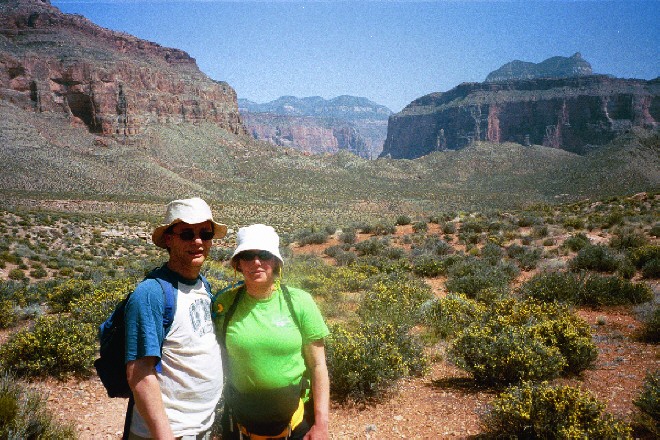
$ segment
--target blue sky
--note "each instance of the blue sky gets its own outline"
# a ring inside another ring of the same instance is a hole
[[[444,92],[463,82],[482,82],[488,73],[513,60],[539,62],[556,55],[569,56],[579,51],[596,73],[612,74],[617,77],[651,79],[660,76],[660,0],[588,1],[554,0],[550,1],[456,0],[417,1],[301,1],[273,0],[233,1],[51,0],[52,4],[64,12],[81,14],[100,26],[128,33],[159,44],[184,50],[196,59],[201,70],[212,79],[226,81],[237,91],[238,97],[263,103],[285,95],[335,97],[341,95],[362,96],[398,112],[414,99],[432,92]]]

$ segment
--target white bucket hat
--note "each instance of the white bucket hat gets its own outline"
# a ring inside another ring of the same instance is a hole
[[[221,238],[225,236],[227,231],[227,226],[223,224],[218,223],[213,220],[211,210],[208,204],[200,198],[195,198],[175,200],[167,205],[165,217],[163,224],[155,229],[152,235],[152,239],[153,243],[162,248],[166,248],[164,233],[169,227],[177,223],[181,222],[193,225],[209,221],[213,222],[214,228],[214,238]]]
[[[273,255],[283,264],[283,260],[280,254],[279,247],[279,237],[273,227],[261,224],[256,224],[245,227],[241,227],[238,231],[237,236],[237,246],[230,260],[232,266],[236,269],[236,262],[235,257],[241,252],[249,250],[261,250],[269,252]]]

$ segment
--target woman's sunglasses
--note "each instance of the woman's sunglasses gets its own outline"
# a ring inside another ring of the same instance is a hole
[[[183,241],[191,241],[195,239],[196,235],[194,231],[190,229],[186,229],[179,233],[171,232],[172,235],[176,235]],[[204,241],[212,240],[215,235],[213,231],[204,230],[199,232],[199,238]]]
[[[238,254],[237,258],[243,261],[252,261],[256,257],[261,261],[265,261],[273,259],[274,255],[267,251],[245,251]]]

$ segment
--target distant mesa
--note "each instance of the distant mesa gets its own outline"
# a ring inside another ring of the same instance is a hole
[[[507,63],[498,69],[490,73],[486,78],[485,82],[491,82],[545,78],[567,78],[581,76],[592,75],[593,73],[590,63],[583,59],[580,53],[578,52],[570,57],[555,56],[547,59],[539,63],[535,63],[516,60]]]
[[[437,92],[418,98],[389,119],[387,137],[381,157],[414,159],[436,151],[460,149],[481,140],[496,143],[512,142],[524,145],[541,145],[581,154],[603,145],[634,127],[657,129],[660,118],[660,80],[621,79],[606,75],[594,75],[588,62],[577,53],[570,57],[552,57],[538,64],[514,61],[489,74],[485,83],[464,83],[446,92]]]
[[[328,100],[318,96],[308,97],[283,96],[271,102],[260,104],[240,98],[238,104],[244,125],[249,133],[257,140],[263,140],[282,147],[288,147],[312,154],[335,153],[344,150],[365,158],[376,158],[380,154],[386,137],[388,117],[393,113],[390,109],[362,97],[344,95]]]

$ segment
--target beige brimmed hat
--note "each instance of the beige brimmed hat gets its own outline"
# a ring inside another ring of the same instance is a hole
[[[283,260],[280,254],[279,247],[279,237],[273,227],[261,224],[255,224],[250,226],[239,228],[237,235],[237,246],[230,260],[232,266],[236,269],[236,262],[235,257],[241,252],[249,250],[260,250],[267,251],[273,255],[283,264]]]
[[[169,227],[177,223],[181,222],[193,225],[209,221],[213,222],[214,228],[214,238],[218,239],[224,237],[227,231],[227,226],[223,224],[218,223],[213,220],[211,210],[208,204],[200,198],[195,198],[175,200],[167,205],[165,217],[163,224],[155,229],[152,235],[152,239],[153,243],[162,248],[166,248],[164,233]]]

